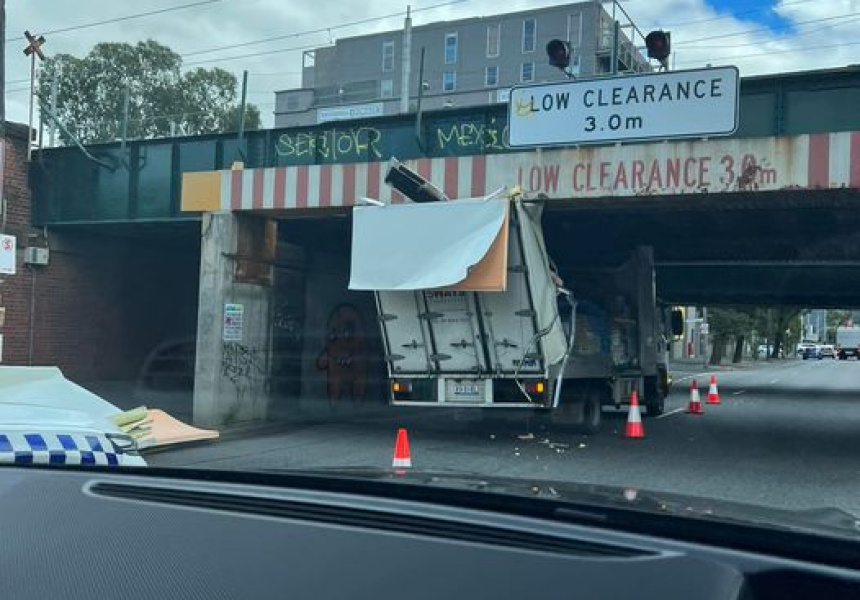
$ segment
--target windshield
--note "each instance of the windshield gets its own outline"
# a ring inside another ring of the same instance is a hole
[[[432,1],[410,5],[381,1],[336,4],[205,1],[147,4],[48,0],[8,3],[6,25],[0,284],[0,464],[92,464],[124,468],[172,467],[270,473],[309,469],[344,475],[435,473],[434,486],[494,479],[505,493],[522,494],[547,483],[565,500],[624,504],[646,510],[665,504],[688,516],[737,519],[856,537],[860,503],[860,251],[857,242],[860,158],[855,18],[849,3],[592,2]]]

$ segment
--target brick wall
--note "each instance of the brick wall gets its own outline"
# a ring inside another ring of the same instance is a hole
[[[4,184],[8,207],[6,233],[16,235],[18,243],[17,274],[2,276],[0,306],[6,306],[2,365],[57,365],[71,378],[83,382],[136,379],[147,354],[162,341],[195,335],[199,260],[199,231],[192,226],[185,228],[101,225],[54,227],[45,232],[30,227],[31,194],[27,185],[26,128],[7,124],[7,146]],[[28,245],[47,246],[50,250],[49,266],[29,267],[24,264],[24,248]],[[39,177],[38,168],[30,176]]]
[[[3,180],[3,195],[6,201],[6,215],[4,233],[17,236],[18,257],[15,275],[0,275],[0,306],[5,306],[5,323],[2,329],[4,338],[2,364],[27,364],[28,352],[28,330],[30,277],[24,270],[22,249],[26,245],[27,236],[33,231],[29,228],[31,199],[27,181],[27,127],[17,124],[7,123]]]

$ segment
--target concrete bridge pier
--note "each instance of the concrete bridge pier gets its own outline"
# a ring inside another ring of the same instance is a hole
[[[209,427],[220,427],[243,421],[264,420],[267,416],[269,370],[271,362],[271,308],[273,299],[272,276],[277,229],[276,221],[262,217],[226,212],[206,213],[202,219],[199,300],[193,409],[194,424]]]

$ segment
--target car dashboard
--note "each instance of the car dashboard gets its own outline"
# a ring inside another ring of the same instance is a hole
[[[804,548],[792,548],[792,558],[615,528],[608,518],[571,508],[529,513],[529,502],[514,502],[515,511],[500,511],[489,495],[450,493],[394,483],[385,484],[309,477],[270,477],[207,475],[170,472],[7,467],[0,470],[3,510],[0,515],[3,544],[0,597],[17,599],[63,597],[182,598],[428,598],[582,598],[741,599],[860,598],[860,575],[844,554],[832,564],[798,559]]]

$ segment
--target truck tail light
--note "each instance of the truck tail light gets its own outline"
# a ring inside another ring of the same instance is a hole
[[[546,392],[546,386],[545,382],[541,381],[536,382],[531,382],[525,385],[526,390],[531,394],[542,395]]]
[[[399,398],[401,399],[409,397],[412,394],[413,388],[412,382],[410,381],[396,380],[398,381],[392,381],[391,386],[391,390],[395,398]]]

